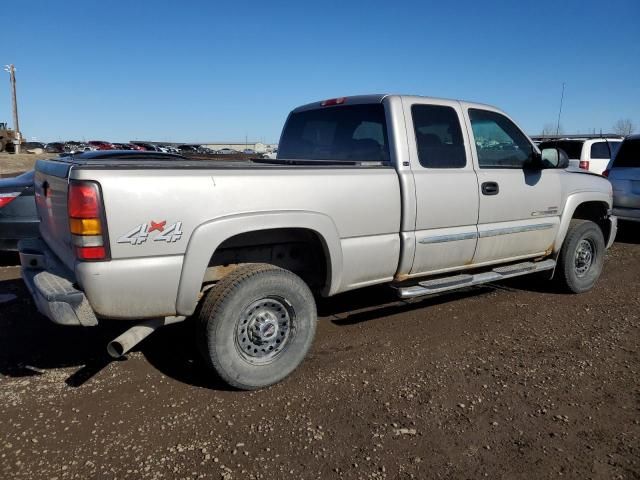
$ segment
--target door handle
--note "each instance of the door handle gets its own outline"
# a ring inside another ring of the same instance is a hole
[[[486,182],[482,183],[481,188],[482,194],[489,196],[496,195],[499,193],[499,186],[497,182]]]

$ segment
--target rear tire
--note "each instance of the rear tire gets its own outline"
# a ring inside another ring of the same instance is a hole
[[[603,234],[598,225],[591,221],[586,220],[572,219],[560,252],[554,278],[562,289],[574,293],[582,293],[590,290],[598,279],[602,271],[605,253],[605,244]]]
[[[296,275],[289,271],[266,264],[248,264],[240,266],[208,291],[198,315],[198,343],[205,362],[228,384],[238,389],[251,390],[265,387],[281,381],[296,369],[306,356],[315,335],[317,316],[314,298],[307,285]]]

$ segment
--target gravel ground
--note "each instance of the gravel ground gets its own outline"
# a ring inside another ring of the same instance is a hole
[[[592,478],[597,479],[640,478],[640,389],[639,385],[640,229],[624,224],[618,240],[609,252],[603,276],[594,291],[581,295],[558,294],[541,278],[525,278],[412,303],[397,302],[385,288],[371,288],[321,302],[318,335],[308,360],[285,382],[260,392],[228,391],[200,365],[194,353],[189,324],[169,326],[150,337],[124,361],[109,363],[104,354],[105,342],[125,328],[120,324],[91,329],[55,326],[37,314],[13,266],[0,267],[0,292],[17,296],[0,307],[0,478],[33,479],[111,478],[304,479],[488,478],[495,479]],[[4,265],[11,265],[15,257],[4,257]]]

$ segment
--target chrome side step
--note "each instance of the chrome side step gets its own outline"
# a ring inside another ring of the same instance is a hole
[[[497,267],[489,271],[473,274],[462,274],[448,277],[444,277],[420,282],[416,285],[407,287],[395,287],[400,298],[404,299],[440,293],[453,290],[460,288],[492,282],[523,275],[553,269],[557,263],[552,258],[538,262],[524,262],[505,266]]]

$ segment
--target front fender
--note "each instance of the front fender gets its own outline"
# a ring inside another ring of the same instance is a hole
[[[181,315],[191,315],[195,310],[201,290],[203,279],[210,260],[216,249],[226,240],[238,234],[280,228],[302,228],[314,231],[320,238],[327,252],[329,279],[322,293],[329,296],[338,290],[342,277],[342,250],[338,231],[332,219],[326,215],[315,212],[303,211],[280,211],[278,212],[252,212],[221,217],[200,225],[194,230],[189,240],[184,258],[176,302],[176,311]]]
[[[560,221],[560,225],[555,239],[553,251],[556,255],[561,248],[569,228],[570,222],[576,210],[582,203],[591,202],[601,202],[607,204],[610,209],[612,200],[610,195],[604,192],[599,192],[589,191],[587,192],[579,192],[570,194],[567,198]],[[606,238],[604,242],[609,243]]]

